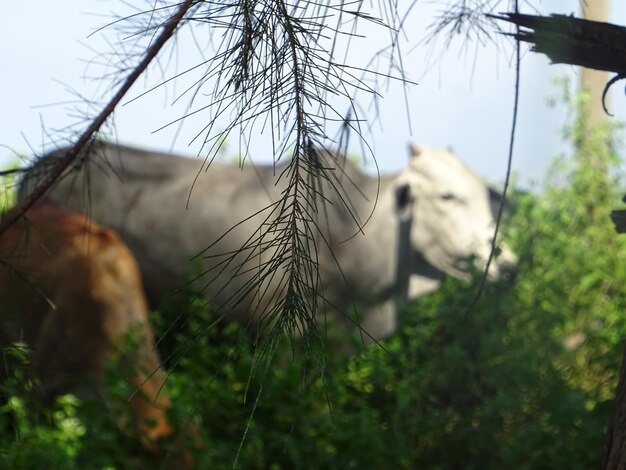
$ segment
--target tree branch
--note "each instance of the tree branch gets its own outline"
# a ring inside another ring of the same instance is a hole
[[[16,209],[7,217],[0,222],[0,236],[20,219],[35,202],[39,200],[77,157],[103,125],[132,86],[145,71],[169,39],[171,39],[186,14],[195,4],[197,0],[185,0],[179,7],[175,14],[163,24],[163,31],[146,51],[144,57],[129,75],[110,101],[100,113],[80,136],[77,141],[65,155],[59,161],[46,176],[26,198],[18,204]]]

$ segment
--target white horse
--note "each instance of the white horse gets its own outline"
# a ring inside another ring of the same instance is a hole
[[[284,168],[248,165],[244,167],[214,163],[203,173],[203,161],[98,142],[81,168],[68,172],[46,196],[77,210],[86,211],[94,220],[119,232],[139,262],[149,298],[155,305],[163,295],[180,287],[189,277],[202,272],[191,284],[204,292],[217,312],[248,325],[271,312],[285,290],[284,265],[274,265],[279,248],[276,221],[280,214],[279,202],[286,178],[278,178]],[[365,175],[346,162],[339,169],[336,156],[319,151],[320,165],[334,168],[318,188],[318,201],[325,200],[314,220],[319,230],[316,243],[321,296],[317,316],[322,312],[348,312],[358,305],[361,326],[374,339],[382,339],[396,330],[396,305],[437,289],[445,273],[460,278],[468,276],[472,259],[475,268],[484,270],[492,249],[494,226],[488,191],[480,179],[449,150],[412,146],[409,167],[395,174],[375,178]],[[516,268],[516,256],[502,242],[487,274],[490,281],[504,278]],[[29,193],[51,160],[64,155],[63,149],[40,159],[22,181],[21,198]]]

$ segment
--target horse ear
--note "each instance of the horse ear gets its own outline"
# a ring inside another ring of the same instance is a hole
[[[416,158],[420,156],[422,152],[421,148],[412,144],[409,144],[408,149],[409,147],[409,154],[412,159]]]
[[[401,185],[396,188],[396,209],[400,210],[404,209],[410,202],[410,185],[407,183]]]
[[[411,192],[411,187],[409,183],[405,183],[396,187],[395,192],[396,211],[400,218],[404,219],[410,215],[413,199]]]

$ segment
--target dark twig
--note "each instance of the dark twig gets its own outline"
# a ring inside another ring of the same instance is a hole
[[[5,177],[26,172],[29,169],[25,168],[13,168],[15,169],[4,170],[0,171],[0,177]]]
[[[499,208],[490,252],[478,290],[469,305],[464,314],[464,319],[466,319],[471,310],[475,307],[483,292],[485,287],[489,271],[496,249],[497,239],[499,232],[511,175],[514,146],[516,132],[519,103],[521,61],[520,40],[517,40],[515,52],[515,78],[514,91],[513,114],[510,133],[507,166],[504,186],[502,193],[502,202]],[[516,26],[516,33],[519,34],[519,26]],[[515,10],[518,10],[517,0],[515,6]]]
[[[605,113],[609,116],[614,116],[609,111],[606,105],[606,96],[611,86],[618,81],[626,79],[626,74],[618,74],[609,80],[606,84],[603,90],[601,100],[603,109]]]

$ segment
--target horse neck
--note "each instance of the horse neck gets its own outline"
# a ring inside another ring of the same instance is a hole
[[[343,258],[358,257],[358,263],[348,259],[346,265],[356,269],[354,273],[345,272],[347,278],[363,280],[364,285],[356,287],[360,287],[377,293],[392,286],[396,281],[396,274],[398,259],[398,246],[399,220],[395,212],[395,197],[393,191],[393,176],[384,176],[379,179],[375,177],[363,177],[358,188],[368,197],[367,201],[359,193],[352,201],[360,218],[360,227],[353,223],[350,235],[355,235],[352,239],[344,242],[345,249]]]

